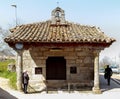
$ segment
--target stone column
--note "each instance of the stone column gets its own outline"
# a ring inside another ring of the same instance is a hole
[[[22,51],[17,51],[17,65],[16,63],[17,67],[16,65],[17,78],[17,90],[22,91]]]
[[[93,93],[98,94],[102,93],[101,92],[99,84],[99,51],[94,51],[94,86],[92,90],[93,90]]]

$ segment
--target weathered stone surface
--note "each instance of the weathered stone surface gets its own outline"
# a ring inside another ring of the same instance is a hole
[[[8,65],[8,71],[15,72],[16,70],[16,68],[15,63],[11,63],[9,64]]]
[[[78,82],[80,86],[86,86],[84,85],[91,86],[91,82],[93,81],[93,77],[94,69],[93,61],[93,57],[92,53],[87,52],[87,50],[84,52],[83,48],[81,52],[81,48],[74,50],[76,49],[71,47],[69,48],[62,48],[62,51],[56,51],[52,50],[52,51],[48,48],[41,48],[37,47],[39,48],[31,48],[34,50],[28,50],[24,51],[23,56],[23,70],[26,69],[27,69],[30,76],[30,83],[29,83],[32,88],[34,88],[34,90],[41,90],[45,88],[46,88],[46,83],[48,85],[47,86],[56,87],[61,87],[67,85],[69,81],[72,82],[74,81],[75,84],[75,81],[77,86]],[[62,82],[61,80],[50,80],[46,82],[48,83],[43,82],[46,80],[46,60],[49,56],[51,57],[55,56],[59,57],[60,56],[64,57],[64,58],[66,61],[66,80]],[[71,74],[70,71],[70,67],[73,67],[71,66],[76,66],[77,70],[77,73],[75,74]],[[35,74],[35,68],[37,67],[41,67],[42,69],[42,74]]]

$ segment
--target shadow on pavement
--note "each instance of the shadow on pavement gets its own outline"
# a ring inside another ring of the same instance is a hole
[[[102,92],[108,91],[116,89],[120,89],[120,85],[113,80],[113,78],[111,78],[110,85],[107,85],[107,81],[108,80],[104,79],[104,75],[102,74],[100,74],[100,87]]]
[[[13,96],[9,93],[1,88],[0,89],[0,99],[19,99]]]

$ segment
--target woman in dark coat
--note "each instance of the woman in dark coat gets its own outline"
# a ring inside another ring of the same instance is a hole
[[[105,74],[108,84],[109,85],[110,85],[110,81],[112,74],[112,70],[109,66],[108,64],[107,67],[105,70]]]
[[[22,77],[23,89],[24,93],[27,93],[27,88],[29,81],[29,77],[27,71],[25,71],[24,73],[23,71]]]

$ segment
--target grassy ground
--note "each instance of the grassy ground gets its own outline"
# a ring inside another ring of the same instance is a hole
[[[5,61],[0,61],[0,77],[8,78],[10,81],[10,86],[15,89],[16,89],[16,72],[11,72],[7,70],[7,67],[9,63],[15,63],[15,60],[3,60]]]

